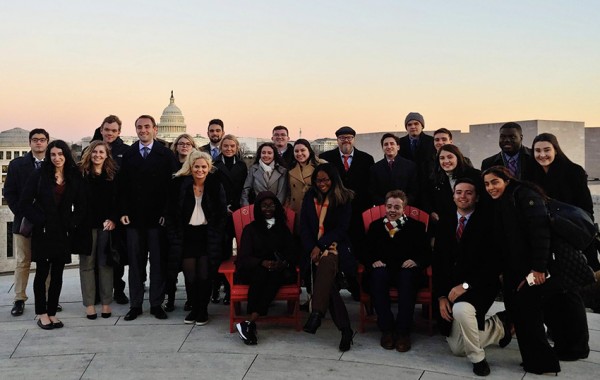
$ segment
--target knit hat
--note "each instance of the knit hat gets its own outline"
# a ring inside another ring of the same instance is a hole
[[[411,112],[406,116],[405,121],[405,128],[409,121],[414,120],[420,122],[420,123],[424,129],[425,127],[424,119],[423,117],[420,113],[416,112]]]
[[[340,128],[335,132],[336,136],[337,137],[341,135],[349,135],[356,136],[356,134],[355,130],[348,126],[344,126]]]

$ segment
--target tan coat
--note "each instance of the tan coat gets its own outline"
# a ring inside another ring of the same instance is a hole
[[[296,212],[296,221],[299,221],[299,217],[302,204],[305,193],[310,189],[311,183],[311,178],[315,168],[312,164],[307,165],[301,168],[301,165],[297,164],[295,167],[288,171],[288,184],[289,188],[288,193],[288,199],[287,206]],[[319,164],[327,162],[322,160],[318,160]]]

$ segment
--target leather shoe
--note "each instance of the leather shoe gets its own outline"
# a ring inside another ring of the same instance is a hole
[[[127,304],[129,303],[129,299],[128,298],[124,293],[125,292],[115,292],[113,298],[117,304]]]
[[[383,332],[380,340],[380,344],[383,348],[387,350],[391,350],[394,349],[395,345],[394,337],[392,332]]]
[[[63,328],[64,326],[63,322],[61,321],[57,321],[59,322],[52,322],[53,328],[57,329],[58,328]]]
[[[130,321],[134,320],[140,315],[143,313],[141,308],[137,307],[132,307],[125,316],[124,319],[126,321]]]
[[[43,324],[41,320],[42,319],[38,319],[37,324],[39,327],[45,330],[50,330],[55,328],[53,323],[51,322],[48,324]]]
[[[477,363],[473,363],[473,373],[474,373],[478,376],[485,376],[489,375],[491,371],[489,365],[486,360],[487,359],[483,359],[483,360]]]
[[[57,312],[61,312],[63,311],[63,307],[59,304],[57,304],[57,308],[56,310]]]
[[[175,306],[173,301],[172,303],[170,299],[169,301],[166,302],[164,309],[167,312],[171,312],[175,310]]]
[[[354,332],[351,328],[347,328],[342,330],[342,335],[341,340],[339,346],[339,350],[343,352],[349,351],[353,342]]]
[[[503,348],[505,347],[511,342],[512,338],[512,324],[509,319],[508,313],[507,311],[503,311],[496,314],[502,323],[504,330],[504,335],[499,341],[499,347]]]
[[[311,334],[315,334],[318,328],[320,327],[321,323],[321,315],[317,312],[312,312],[303,328],[303,332],[304,331]]]
[[[154,306],[156,307],[151,307],[150,314],[154,315],[156,319],[166,319],[169,317],[168,316],[162,307],[163,306]]]
[[[93,313],[95,314],[86,314],[87,319],[94,320],[97,318],[97,313]]]
[[[18,301],[15,301],[12,309],[11,310],[11,315],[14,316],[19,316],[23,314],[24,310],[25,301],[21,300],[16,300]]]
[[[112,314],[111,312],[106,313],[102,312],[104,313],[101,313],[101,317],[105,319],[109,318],[113,315]]]
[[[398,352],[406,352],[410,350],[411,348],[411,343],[410,336],[408,335],[399,335],[396,340],[395,347]]]

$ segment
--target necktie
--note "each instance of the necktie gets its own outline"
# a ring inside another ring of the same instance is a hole
[[[144,159],[147,158],[150,150],[148,147],[143,147],[143,151],[142,156]]]
[[[393,168],[393,166],[394,160],[389,160],[388,163],[390,170],[394,169]]]
[[[414,139],[410,140],[411,144],[411,152],[414,158],[417,149],[417,145],[418,141],[419,140]]]
[[[345,171],[348,171],[350,167],[349,162],[348,160],[350,156],[348,155],[343,155],[343,162]]]
[[[215,160],[219,153],[218,148],[212,148],[211,153],[212,159]]]
[[[508,168],[511,173],[514,177],[517,177],[518,168],[517,165],[517,161],[515,157],[512,157],[508,159]]]
[[[460,241],[464,230],[466,219],[463,215],[459,219],[458,227],[457,228],[456,235],[457,241]]]
[[[39,160],[36,160],[34,164],[35,165],[35,169],[39,169],[41,166],[43,161]]]

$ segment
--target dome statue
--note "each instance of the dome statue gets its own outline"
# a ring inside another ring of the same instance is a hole
[[[178,136],[183,133],[186,133],[186,126],[183,115],[179,107],[175,106],[173,92],[171,90],[170,104],[164,109],[157,126],[158,128],[158,137],[167,141],[171,142]]]

